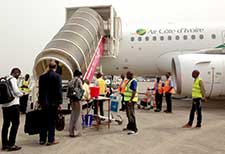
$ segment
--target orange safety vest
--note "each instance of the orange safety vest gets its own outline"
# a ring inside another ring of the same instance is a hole
[[[174,88],[171,89],[170,82],[171,82],[171,79],[167,79],[164,86],[164,92],[168,92],[172,94],[175,93]],[[170,89],[171,89],[171,90]]]
[[[126,85],[128,81],[127,79],[123,79],[125,80],[121,81],[120,86],[119,84],[118,91],[122,94],[124,94],[126,86]]]
[[[162,82],[160,81],[158,84],[156,81],[154,87],[155,91],[156,94],[156,87],[158,87],[158,93],[160,94],[164,93],[163,92]]]

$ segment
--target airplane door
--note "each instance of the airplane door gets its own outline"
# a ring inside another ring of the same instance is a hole
[[[223,43],[225,43],[225,31],[223,31]]]

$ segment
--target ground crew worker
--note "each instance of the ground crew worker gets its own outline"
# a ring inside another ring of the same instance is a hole
[[[99,95],[101,96],[105,96],[106,92],[106,83],[104,79],[102,77],[102,73],[98,72],[96,76],[97,80],[97,86],[99,86],[99,91],[100,91]],[[103,101],[99,101],[100,113],[101,116],[104,116],[103,103]],[[97,103],[95,103],[95,107],[94,114],[98,114],[97,111]],[[102,118],[101,120],[103,120]]]
[[[199,76],[199,74],[200,74],[198,70],[194,70],[192,73],[192,77],[194,78],[194,82],[192,88],[192,96],[193,100],[192,107],[191,112],[190,110],[189,122],[182,127],[185,128],[191,128],[193,123],[195,112],[197,109],[197,123],[196,128],[201,128],[202,116],[202,108],[201,101],[204,100],[205,100],[205,95],[206,89],[205,91],[204,85],[202,80]]]
[[[164,86],[161,80],[161,77],[157,77],[156,80],[155,84],[154,85],[155,94],[156,108],[154,111],[156,112],[160,112],[162,108],[162,104],[163,92],[163,86]]]
[[[166,78],[167,78],[165,83],[164,90],[165,95],[166,99],[167,109],[163,111],[167,113],[172,113],[172,101],[171,96],[174,92],[173,81],[172,83],[171,77],[171,73],[169,72],[166,73]]]
[[[133,79],[133,73],[129,71],[128,70],[127,75],[128,83],[126,85],[124,95],[124,100],[126,104],[126,113],[128,118],[128,122],[127,127],[122,130],[126,131],[124,130],[129,130],[128,135],[135,134],[138,132],[137,125],[136,127],[136,122],[134,106],[138,101],[138,92],[137,81],[134,77]]]
[[[30,78],[29,74],[26,74],[24,79],[22,80],[22,84],[19,89],[21,89],[19,90],[25,94],[21,97],[20,98],[20,112],[23,114],[27,113],[26,112],[28,100],[28,98],[30,91],[31,91],[29,87],[30,87]]]
[[[119,92],[122,97],[121,104],[120,112],[121,111],[125,111],[126,107],[124,100],[124,93],[126,85],[128,81],[129,80],[125,79],[125,75],[123,74],[121,74],[121,77],[122,81],[121,81],[119,86],[118,89]]]

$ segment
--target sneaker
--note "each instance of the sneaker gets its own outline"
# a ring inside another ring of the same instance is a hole
[[[8,147],[8,151],[16,151],[21,149],[23,148],[18,146],[14,145],[10,147]]]
[[[182,128],[191,128],[192,126],[187,123],[187,125],[186,123],[183,127],[182,125]]]
[[[43,141],[40,141],[39,144],[41,145],[43,145],[47,142]]]
[[[49,146],[54,145],[59,143],[59,141],[52,141],[54,142],[49,142],[45,145]]]
[[[163,112],[168,113],[172,113],[172,111],[168,111],[166,110]]]
[[[136,132],[134,131],[130,131],[126,134],[130,135],[134,135],[138,134],[137,130]]]
[[[123,128],[123,131],[129,131],[129,129],[127,128]]]
[[[154,112],[160,112],[162,110],[158,109],[155,109]]]

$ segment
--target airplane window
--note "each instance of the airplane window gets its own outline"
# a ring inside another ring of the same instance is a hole
[[[149,41],[149,36],[146,36],[145,39],[147,41]]]
[[[200,39],[204,39],[204,35],[202,34],[200,34],[199,37]]]
[[[164,39],[164,37],[162,36],[160,36],[160,40],[163,41]]]
[[[132,43],[135,39],[134,37],[131,37],[131,38]]]
[[[152,40],[155,41],[157,40],[156,36],[153,36]]]
[[[188,36],[186,35],[184,35],[183,38],[185,40],[187,40]]]
[[[174,38],[177,40],[181,39],[180,38],[178,35]]]
[[[216,35],[214,34],[212,34],[211,37],[212,39],[216,39]]]
[[[142,41],[142,37],[138,37],[138,41]]]
[[[172,37],[170,36],[168,36],[168,40],[172,40]]]
[[[195,35],[191,35],[191,39],[195,40],[194,39],[196,38]]]

